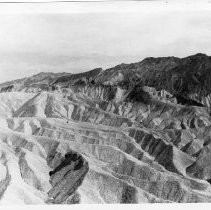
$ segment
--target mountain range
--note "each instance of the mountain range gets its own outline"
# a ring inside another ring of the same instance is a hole
[[[0,84],[0,204],[57,204],[96,203],[161,203],[181,202],[185,203],[200,202],[211,202],[211,57],[200,53],[183,58],[169,57],[147,58],[137,63],[123,64],[104,70],[99,68],[79,74],[42,72],[33,76],[7,82]]]

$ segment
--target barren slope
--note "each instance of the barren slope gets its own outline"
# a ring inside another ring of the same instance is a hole
[[[1,84],[0,103],[0,203],[4,204],[79,203],[115,203],[168,202],[211,202],[211,167],[210,163],[211,151],[211,124],[209,94],[211,94],[209,87],[199,85],[194,89],[190,89],[194,79],[201,71],[203,75],[209,70],[210,57],[200,54],[183,59],[175,58],[149,58],[137,64],[123,65],[104,71],[96,69],[83,74],[72,75],[64,74],[42,74],[16,81]],[[179,76],[183,80],[176,92],[173,82],[173,90],[164,80],[175,74],[184,74]],[[163,81],[159,84],[154,81],[157,76]],[[194,71],[190,71],[190,65],[194,62]],[[189,83],[183,88],[184,81]],[[206,78],[210,78],[208,72]],[[191,79],[185,81],[191,75]]]

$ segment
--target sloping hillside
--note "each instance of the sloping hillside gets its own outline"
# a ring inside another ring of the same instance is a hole
[[[211,118],[210,114],[211,98],[211,90],[210,57],[203,54],[198,54],[184,58],[167,57],[163,58],[147,58],[140,62],[132,64],[122,64],[106,70],[98,69],[75,75],[67,73],[41,73],[31,77],[5,83],[0,85],[0,204],[42,204],[109,203],[200,202],[211,202],[211,166],[210,162],[211,152]]]

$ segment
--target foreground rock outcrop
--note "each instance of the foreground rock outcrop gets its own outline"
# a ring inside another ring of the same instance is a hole
[[[52,186],[52,189],[48,192],[48,196],[53,199],[54,204],[55,203],[61,203],[66,201],[68,197],[73,195],[81,184],[88,171],[88,163],[82,156],[75,152],[71,151],[64,155],[66,156],[60,160],[60,164],[56,163],[56,167],[55,168],[54,158],[52,161],[52,153],[49,161],[49,165],[53,166],[54,170],[49,172],[50,178],[50,182]],[[77,198],[78,202],[80,202],[80,198]],[[77,199],[73,197],[71,200],[73,199]]]

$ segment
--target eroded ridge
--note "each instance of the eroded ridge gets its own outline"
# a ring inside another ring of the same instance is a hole
[[[74,75],[65,73],[65,74],[42,73],[22,80],[13,81],[0,85],[0,204],[56,204],[97,203],[188,202],[211,202],[211,166],[210,162],[211,148],[210,84],[206,81],[210,81],[209,67],[211,63],[209,56],[198,54],[182,59],[172,57],[164,58],[149,58],[135,64],[122,64],[108,70],[97,69],[84,73]],[[202,77],[206,74],[205,86],[201,85]],[[198,71],[203,72],[199,76]]]

